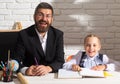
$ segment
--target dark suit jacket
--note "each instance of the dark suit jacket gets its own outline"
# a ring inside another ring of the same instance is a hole
[[[59,30],[54,28],[51,26],[48,31],[47,43],[46,48],[46,53],[44,53],[38,36],[35,30],[35,25],[33,25],[28,28],[21,31],[20,32],[18,37],[18,41],[15,49],[15,56],[20,56],[16,58],[19,58],[19,61],[21,61],[23,66],[27,66],[28,67],[32,65],[35,65],[36,61],[35,63],[34,57],[36,57],[38,62],[38,64],[46,65],[51,67],[53,70],[53,72],[57,72],[62,66],[64,62],[64,56],[63,39],[63,32]]]

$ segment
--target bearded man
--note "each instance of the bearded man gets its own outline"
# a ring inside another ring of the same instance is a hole
[[[18,60],[20,64],[20,68],[19,71],[29,76],[41,76],[46,74],[49,73],[54,72],[52,73],[58,72],[58,69],[62,68],[62,66],[64,62],[64,54],[63,37],[63,32],[57,29],[52,26],[51,25],[53,21],[53,16],[54,14],[53,9],[51,5],[45,2],[41,2],[36,8],[34,14],[34,18],[35,24],[34,24],[27,28],[20,31],[19,34],[16,46],[14,51],[14,59]]]

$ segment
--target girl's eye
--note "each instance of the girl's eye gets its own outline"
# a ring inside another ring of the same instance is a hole
[[[92,46],[88,44],[85,46],[89,47]]]

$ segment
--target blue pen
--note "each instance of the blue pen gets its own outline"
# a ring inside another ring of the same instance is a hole
[[[4,65],[2,61],[1,62],[3,68],[4,66]]]

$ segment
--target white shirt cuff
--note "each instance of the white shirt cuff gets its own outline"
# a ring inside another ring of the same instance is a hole
[[[107,66],[106,70],[111,71],[115,71],[115,65],[113,64],[107,64]]]
[[[24,67],[20,69],[20,72],[25,75],[26,69],[27,71],[28,67]]]

